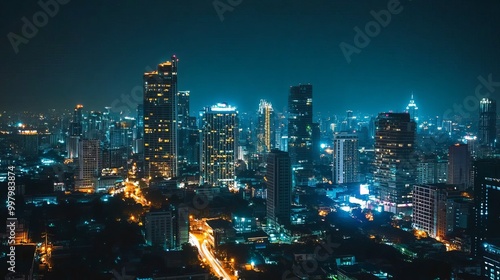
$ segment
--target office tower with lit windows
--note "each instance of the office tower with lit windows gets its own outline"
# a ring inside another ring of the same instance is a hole
[[[177,176],[177,135],[178,127],[176,122],[177,116],[176,98],[177,92],[177,73],[178,59],[174,56],[169,61],[159,64],[156,71],[148,72],[144,74],[144,97],[143,102],[144,124],[144,165],[145,175],[150,178],[159,177],[165,177],[169,178]]]
[[[496,138],[497,134],[496,130],[497,110],[496,105],[496,101],[492,99],[487,98],[483,98],[480,102],[479,117],[479,129],[478,138],[480,145],[486,147],[495,148],[497,139]]]
[[[79,173],[78,179],[76,183],[76,188],[82,190],[88,190],[94,188],[94,179],[100,176],[102,165],[102,155],[101,151],[100,142],[98,139],[83,139],[79,141],[79,150],[78,165]]]
[[[412,92],[410,101],[406,108],[405,112],[409,114],[410,114],[410,118],[416,122],[418,122],[418,107],[415,102],[413,93]]]
[[[484,247],[484,242],[500,237],[500,222],[499,224],[500,210],[500,159],[484,159],[474,162],[473,166],[474,182],[475,218],[475,225],[473,243],[473,248],[475,256],[482,256]]]
[[[433,238],[443,239],[448,233],[448,223],[449,218],[447,216],[449,206],[450,208],[452,200],[460,198],[460,193],[454,185],[440,184],[417,184],[413,186],[413,205],[412,226],[414,229],[423,231]]]
[[[291,161],[289,153],[274,149],[268,154],[265,181],[267,188],[267,200],[266,204],[267,210],[267,221],[268,227],[273,228],[278,227],[281,225],[290,225],[291,205],[292,179],[292,172]]]
[[[428,158],[424,158],[417,163],[417,184],[426,184],[445,183],[447,182],[448,166],[448,161],[446,160],[440,159],[436,157],[432,157]]]
[[[471,156],[469,150],[468,144],[458,144],[458,143],[449,147],[448,172],[447,183],[460,186],[461,191],[471,186],[471,178],[470,180],[471,172]]]
[[[414,152],[416,125],[408,113],[380,113],[375,122],[376,129],[375,142],[374,179],[374,187],[379,199],[383,202],[385,211],[397,213],[408,210],[411,206],[412,200],[411,194],[413,185],[416,181],[416,169],[417,165],[414,156]]]
[[[258,119],[257,122],[257,153],[267,153],[275,147],[275,139],[274,135],[275,127],[275,117],[273,109],[272,104],[264,100],[260,100],[259,107],[257,114]]]
[[[473,167],[474,173],[475,220],[472,249],[475,256],[480,258],[482,262],[482,275],[488,277],[487,279],[500,279],[500,225],[499,221],[500,213],[500,179],[500,159],[484,159],[475,162]]]
[[[205,107],[204,111],[200,112],[202,124],[201,133],[201,153],[200,176],[200,184],[207,184],[211,186],[233,186],[235,177],[235,162],[237,158],[238,124],[238,113],[235,108],[225,103],[220,103],[210,107]]]
[[[334,134],[333,153],[333,184],[339,184],[359,182],[359,163],[358,140],[358,136],[355,134],[351,134],[347,132],[342,132]]]
[[[308,179],[312,176],[313,158],[313,121],[312,84],[305,85],[291,86],[290,89],[288,101],[288,151],[291,159],[292,167],[294,171],[294,177],[295,185],[307,185]]]

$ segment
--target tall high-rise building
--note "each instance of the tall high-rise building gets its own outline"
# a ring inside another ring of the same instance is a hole
[[[380,113],[377,118],[376,122],[374,176],[374,185],[378,196],[384,204],[385,211],[397,213],[409,208],[412,202],[411,194],[413,185],[416,181],[416,164],[414,156],[414,152],[416,125],[408,113]]]
[[[185,128],[189,127],[190,107],[190,91],[179,91],[177,94],[177,121],[179,128]]]
[[[177,90],[177,71],[178,59],[174,56],[169,61],[159,64],[156,71],[148,72],[144,74],[144,98],[143,102],[144,124],[144,161],[145,175],[151,178],[156,177],[177,177],[177,135],[178,127],[176,122],[177,116],[176,98]]]
[[[233,186],[235,177],[235,162],[237,158],[238,128],[238,113],[235,108],[225,103],[219,103],[211,107],[207,107],[200,113],[202,118],[201,139],[202,139],[201,148],[200,184],[207,184],[213,186],[223,186],[221,185]]]
[[[291,160],[287,152],[277,150],[273,150],[268,154],[265,180],[267,187],[267,221],[268,227],[275,227],[281,225],[290,225],[291,205],[292,175]]]
[[[137,115],[137,121],[136,125],[137,129],[137,135],[136,139],[142,139],[144,130],[144,108],[143,104],[138,104],[136,111]]]
[[[467,144],[456,144],[449,147],[448,172],[447,184],[459,185],[462,191],[471,186],[471,178],[470,180],[471,172],[471,158],[468,146]]]
[[[500,213],[500,179],[500,159],[484,159],[474,162],[474,190],[475,212],[475,223],[472,246],[473,252],[475,256],[481,258],[482,264],[482,275],[487,277],[487,279],[500,279],[500,225],[499,221]]]
[[[267,153],[275,147],[275,140],[274,135],[275,127],[274,129],[275,123],[274,118],[275,118],[273,109],[272,104],[264,100],[260,100],[258,112],[257,135],[257,153]]]
[[[409,114],[410,114],[410,118],[416,122],[418,122],[418,107],[415,102],[413,93],[412,92],[410,101],[406,108],[405,112]]]
[[[75,186],[79,189],[86,189],[93,188],[94,184],[94,179],[98,177],[100,173],[102,166],[102,157],[100,145],[100,141],[97,139],[84,139],[79,141],[79,153],[78,162],[79,174],[78,179]]]
[[[83,109],[83,105],[78,104],[74,109],[73,116],[72,120],[70,124],[70,133],[69,131],[70,136],[80,136],[82,135],[83,115],[82,111]]]
[[[339,184],[359,182],[359,162],[358,141],[358,137],[356,134],[352,134],[344,132],[334,134],[333,161],[333,180],[334,184]]]
[[[69,134],[66,139],[66,146],[67,156],[69,159],[73,159],[78,158],[79,150],[78,152],[79,146],[79,142],[83,132],[83,115],[82,111],[83,109],[83,105],[77,105],[74,109],[72,118],[69,127]]]
[[[190,96],[190,91],[179,91],[176,96],[177,110],[178,137],[178,161],[180,165],[187,163],[188,159],[189,141],[189,137],[191,133],[190,120],[190,110],[189,106]]]
[[[496,138],[497,134],[496,133],[496,126],[497,114],[496,101],[488,98],[483,98],[480,102],[479,128],[478,138],[480,145],[495,148],[497,139]]]
[[[474,171],[474,182],[475,216],[475,226],[473,244],[473,249],[476,256],[482,256],[484,242],[493,239],[500,237],[500,225],[499,221],[500,213],[500,159],[484,159],[475,162],[473,167]]]
[[[296,185],[307,185],[308,178],[312,175],[313,155],[313,119],[312,85],[308,84],[309,85],[300,85],[290,87],[288,102],[288,150],[291,160],[292,166],[295,171],[294,174],[294,180]]]
[[[452,185],[440,184],[417,184],[413,186],[413,212],[412,225],[414,229],[425,231],[430,237],[443,239],[448,232],[448,227],[447,223],[448,219],[447,215],[447,211],[450,206],[452,200],[460,197],[460,192],[456,190],[456,187]]]

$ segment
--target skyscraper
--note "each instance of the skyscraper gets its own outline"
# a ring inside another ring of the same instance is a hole
[[[384,202],[385,211],[397,213],[411,206],[412,199],[411,195],[412,187],[416,180],[416,163],[414,157],[414,150],[416,125],[408,113],[380,113],[376,121],[374,176],[374,184],[379,198]]]
[[[69,134],[66,139],[66,145],[67,157],[71,159],[78,158],[79,150],[78,152],[79,146],[79,141],[82,135],[83,115],[82,113],[83,105],[77,105],[74,109],[73,115],[69,127]]]
[[[82,190],[86,190],[94,188],[94,179],[98,177],[100,174],[102,163],[102,156],[100,146],[100,141],[96,139],[84,139],[79,141],[79,153],[78,162],[79,174],[78,179],[76,183],[76,188]]]
[[[406,108],[406,113],[410,114],[410,118],[416,122],[418,122],[418,107],[415,102],[413,93],[412,92],[410,101]]]
[[[177,91],[177,69],[178,59],[174,56],[169,61],[159,64],[156,71],[148,72],[144,74],[144,98],[143,102],[144,124],[144,155],[145,175],[151,178],[156,177],[177,177],[177,125],[176,121],[177,117],[176,97]]]
[[[480,102],[479,128],[479,133],[478,137],[480,145],[483,146],[494,148],[496,144],[496,119],[497,119],[496,101],[488,98],[483,98]]]
[[[177,112],[178,138],[178,161],[180,165],[187,162],[188,153],[189,147],[189,137],[191,133],[190,126],[189,128],[190,122],[189,107],[190,95],[190,91],[179,91],[176,96]]]
[[[443,238],[446,236],[448,227],[447,222],[447,211],[451,204],[452,200],[460,197],[460,192],[456,190],[455,186],[443,184],[418,184],[413,186],[413,210],[412,227],[415,229],[425,231],[431,238]]]
[[[485,159],[474,162],[474,180],[475,216],[475,224],[473,248],[475,255],[481,256],[483,252],[484,246],[483,242],[500,237],[500,225],[499,221],[500,213],[500,159]]]
[[[341,184],[348,183],[359,182],[359,175],[358,177],[359,168],[358,135],[344,132],[334,134],[333,161],[333,180],[334,184]]]
[[[469,150],[467,144],[456,144],[449,147],[448,174],[447,183],[457,185],[463,190],[467,189],[471,184],[470,176],[471,174],[471,158]]]
[[[223,186],[221,185],[233,186],[235,177],[235,162],[237,158],[238,124],[238,113],[235,108],[225,103],[219,103],[211,107],[207,107],[201,112],[202,122],[201,134],[202,144],[200,174],[200,183],[215,186]]]
[[[276,146],[273,144],[275,143],[274,130],[275,123],[274,118],[275,118],[273,109],[272,104],[264,100],[260,100],[258,112],[257,135],[257,153],[267,153]]]
[[[268,227],[275,227],[281,225],[290,225],[291,205],[292,177],[291,161],[288,153],[277,150],[273,150],[268,154],[265,180],[267,187],[267,221]]]
[[[300,85],[290,87],[288,102],[288,151],[290,156],[293,169],[296,170],[294,174],[295,180],[295,184],[302,185],[307,185],[308,178],[312,175],[313,153],[313,123],[312,119],[313,115],[312,96],[312,85],[308,84],[309,85]]]
[[[190,107],[190,91],[179,91],[177,94],[177,121],[179,128],[185,128],[189,127]]]
[[[482,264],[482,275],[489,277],[486,279],[498,279],[500,274],[500,225],[499,221],[500,213],[500,206],[498,202],[500,201],[500,159],[484,159],[474,162],[474,190],[475,212],[475,223],[472,246],[473,252],[475,256],[481,258]]]

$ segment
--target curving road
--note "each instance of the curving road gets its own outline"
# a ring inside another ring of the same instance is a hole
[[[190,233],[190,243],[195,246],[196,246],[201,257],[207,261],[212,269],[217,275],[217,276],[222,277],[226,280],[232,280],[237,278],[233,276],[232,276],[225,270],[220,262],[213,256],[212,252],[208,249],[207,244],[207,240],[203,240],[201,244],[200,245],[200,240],[194,234]]]

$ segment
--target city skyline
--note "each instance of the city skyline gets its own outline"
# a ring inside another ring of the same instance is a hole
[[[88,2],[65,0],[10,1],[0,4],[4,10],[0,58],[0,188],[0,198],[6,202],[0,216],[7,226],[0,233],[0,270],[17,279],[225,279],[500,279],[500,144],[500,118],[498,107],[500,84],[500,2],[386,0],[382,1],[274,0],[269,1],[219,0]]]

